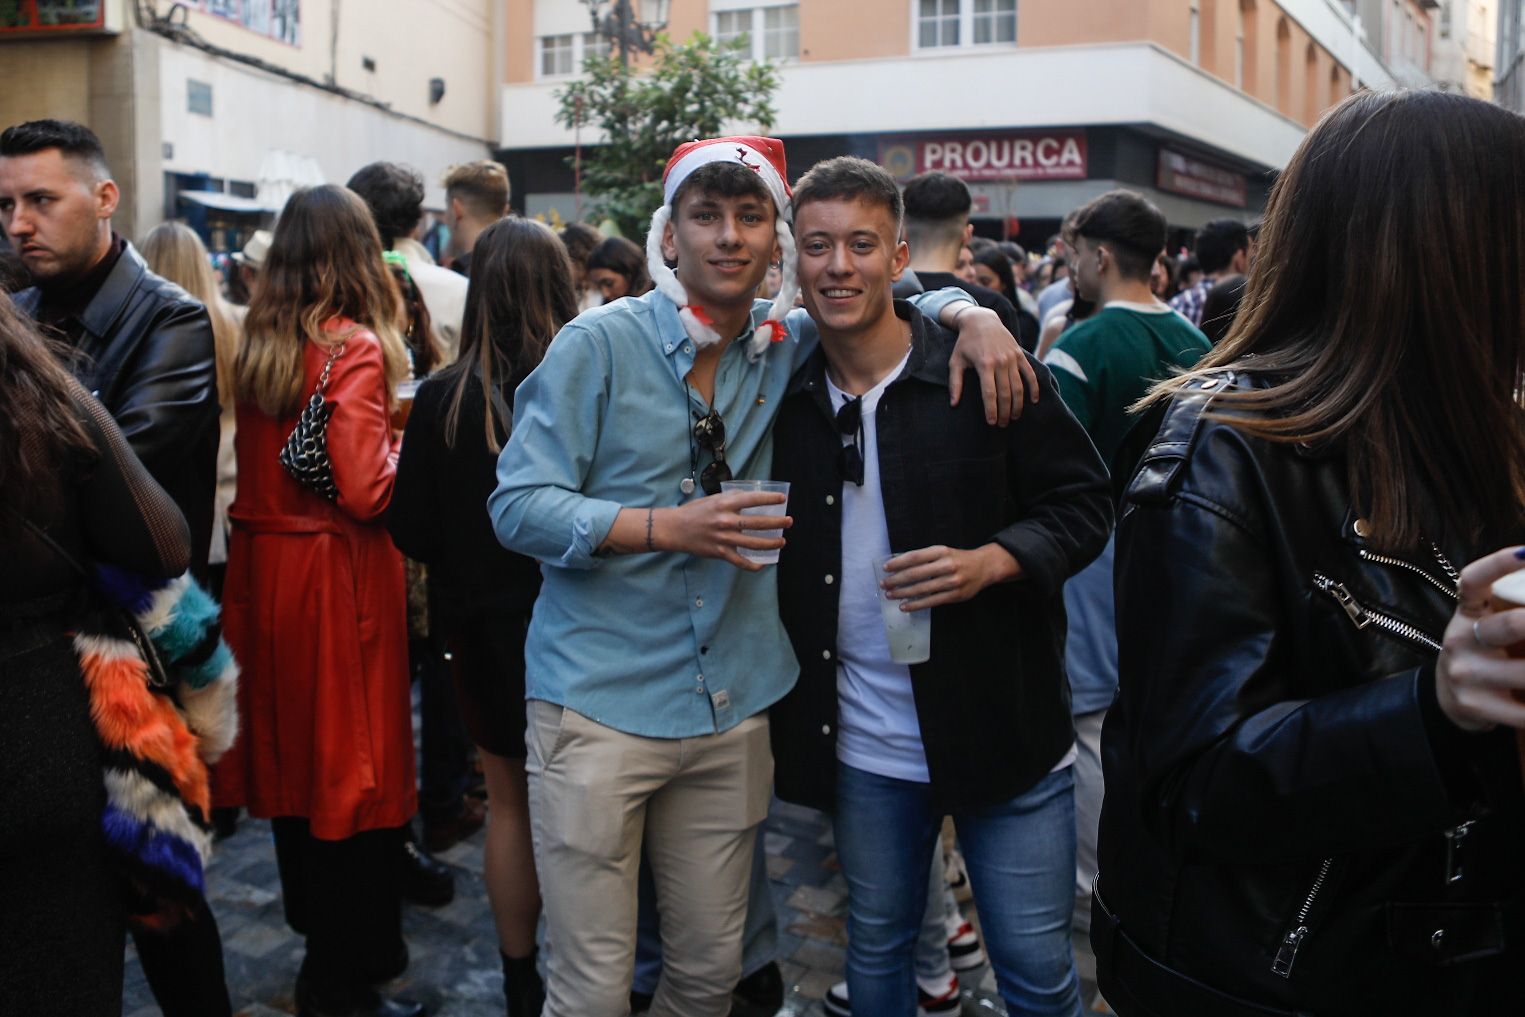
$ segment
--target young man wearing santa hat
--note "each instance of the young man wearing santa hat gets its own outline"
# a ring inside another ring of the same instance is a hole
[[[783,540],[758,533],[788,527],[782,495],[720,492],[723,479],[769,477],[772,425],[790,376],[815,344],[799,335],[806,316],[788,314],[797,291],[783,147],[777,140],[742,136],[680,145],[664,172],[664,206],[654,215],[647,250],[657,290],[592,310],[566,326],[516,394],[512,435],[498,462],[498,487],[487,503],[500,542],[543,561],[544,583],[527,638],[528,772],[532,825],[550,946],[546,1015],[623,1017],[627,1012],[635,939],[637,870],[643,845],[654,875],[663,923],[664,971],[650,1013],[725,1017],[740,970],[741,938],[756,828],[766,816],[773,780],[766,709],[792,687],[799,669],[779,619],[774,570],[741,554],[782,548]],[[991,419],[1021,404],[1030,369],[994,315],[971,306],[959,290],[923,295],[922,309],[968,327],[955,357],[980,368]],[[753,301],[771,261],[782,260],[784,285],[775,302]],[[767,515],[742,515],[761,506],[778,506]]]

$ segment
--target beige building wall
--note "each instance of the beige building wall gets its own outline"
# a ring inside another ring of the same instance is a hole
[[[836,61],[909,55],[910,46],[910,5],[904,0],[858,0],[852,3],[813,3],[808,1],[800,4],[799,21],[801,61]]]
[[[302,0],[299,46],[287,45],[225,19],[193,9],[187,11],[187,23],[207,42],[322,82],[329,81],[391,105],[397,111],[426,119],[440,127],[486,139],[493,131],[492,18],[501,0]],[[446,95],[438,105],[429,102],[429,81],[436,76],[446,80]],[[375,71],[365,70],[363,58],[374,60]]]

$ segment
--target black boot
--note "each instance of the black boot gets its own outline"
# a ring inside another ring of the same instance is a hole
[[[412,904],[430,907],[440,907],[452,902],[455,892],[454,876],[449,867],[438,861],[424,851],[409,837],[403,844],[404,858],[402,892],[403,899]]]
[[[741,979],[733,993],[731,1017],[771,1017],[783,1007],[785,993],[781,971],[775,962],[770,962],[757,971]]]
[[[536,950],[522,958],[513,958],[499,951],[502,963],[507,1017],[539,1017],[543,1009],[545,996],[543,984],[536,969]]]

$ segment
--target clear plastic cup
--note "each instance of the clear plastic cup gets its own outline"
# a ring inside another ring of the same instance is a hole
[[[923,663],[930,659],[931,641],[931,609],[908,612],[901,610],[902,600],[891,599],[882,587],[888,576],[884,566],[898,556],[893,556],[883,561],[874,563],[875,585],[892,661],[903,664]]]
[[[787,515],[787,498],[790,486],[788,482],[765,480],[730,480],[721,483],[722,493],[755,493],[760,492],[785,495],[784,504],[766,504],[741,510],[742,515],[781,516]],[[778,563],[780,553],[778,549],[765,550],[737,547],[738,552],[747,559],[763,564]],[[782,528],[769,530],[746,530],[748,534],[760,537],[771,538],[783,537]]]

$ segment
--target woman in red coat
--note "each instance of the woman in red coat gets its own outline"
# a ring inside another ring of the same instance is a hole
[[[241,664],[244,731],[236,757],[218,773],[221,804],[244,804],[253,815],[272,819],[287,922],[306,937],[307,951],[296,986],[300,1015],[418,1014],[420,1007],[379,998],[372,985],[401,973],[408,960],[400,929],[401,830],[416,811],[402,561],[381,521],[391,497],[398,451],[389,415],[396,382],[407,372],[396,290],[384,267],[379,238],[365,205],[343,187],[322,186],[295,193],[283,211],[246,320],[246,340],[236,363],[238,492],[229,512],[233,527],[224,600],[225,635]],[[330,499],[293,479],[278,458],[326,370],[327,449],[336,496]]]

